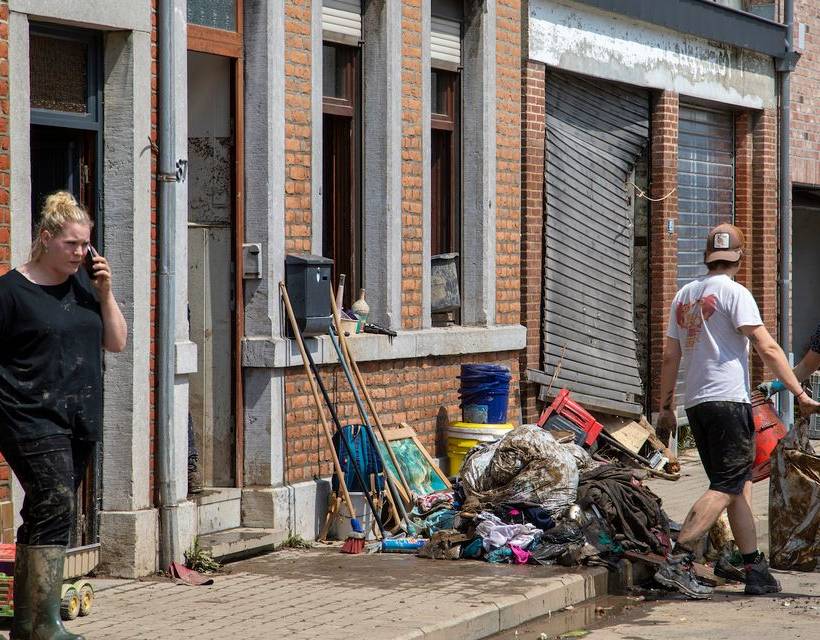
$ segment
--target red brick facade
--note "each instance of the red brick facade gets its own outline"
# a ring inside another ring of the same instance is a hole
[[[466,363],[487,362],[508,365],[515,371],[514,357],[503,353],[363,363],[359,365],[383,424],[388,428],[406,422],[416,430],[422,442],[433,456],[446,456],[446,442],[443,430],[449,422],[461,420],[458,396],[460,365]],[[301,373],[287,376],[285,392],[286,434],[286,482],[292,483],[332,474],[332,465],[306,377]],[[321,376],[336,407],[341,424],[361,423],[355,403],[344,374],[338,366],[322,367]],[[514,376],[511,383],[509,416],[514,422],[518,413],[518,386]]]
[[[522,114],[521,153],[522,159],[521,198],[522,204],[521,263],[521,287],[520,292],[521,322],[527,329],[527,345],[519,360],[520,374],[522,382],[521,399],[524,422],[534,422],[538,416],[537,398],[538,394],[537,385],[526,383],[526,372],[528,368],[541,369],[541,332],[543,315],[542,310],[544,199],[545,121],[545,64],[526,60],[523,71],[521,94]]]
[[[519,324],[520,317],[521,206],[520,202],[521,158],[521,12],[518,0],[497,3],[496,46],[497,119],[496,234],[496,324]],[[460,363],[491,362],[506,364],[516,373],[519,366],[516,352],[467,356],[435,357],[359,364],[386,427],[407,421],[419,434],[422,441],[436,457],[445,455],[444,425],[460,418],[457,390]],[[423,69],[421,55],[421,13],[423,4],[418,0],[402,1],[401,177],[402,227],[402,329],[421,329],[423,237],[422,178],[422,74],[430,72]],[[286,220],[287,252],[310,250],[311,227],[310,194],[310,147],[311,127],[322,123],[311,123],[308,101],[310,93],[310,1],[299,0],[286,4]],[[307,381],[300,369],[287,369],[285,387],[286,482],[297,482],[332,473],[330,460]],[[343,373],[336,367],[321,368],[332,397],[338,401],[339,418],[343,423],[360,422]],[[514,377],[510,398],[510,419],[516,422],[519,411],[518,384]]]
[[[10,188],[9,121],[9,73],[8,50],[8,28],[9,10],[7,1],[2,1],[0,5],[0,276],[8,271],[11,259],[10,232]],[[11,507],[10,472],[0,455],[0,542],[13,542],[13,511]]]
[[[677,288],[678,206],[677,183],[679,110],[679,97],[677,93],[665,91],[654,97],[651,113],[650,151],[651,155],[650,196],[657,201],[651,202],[650,225],[650,338],[650,390],[652,411],[657,410],[660,404],[660,371],[671,304]],[[674,225],[675,231],[670,232],[670,223]]]
[[[522,16],[519,0],[508,0],[497,3],[496,48],[496,73],[497,91],[496,113],[497,131],[496,266],[496,324],[516,324],[520,322],[520,267],[521,201],[520,197],[521,163],[521,24]]]
[[[754,131],[753,136],[754,153],[753,172],[753,233],[750,245],[752,265],[752,291],[758,304],[763,321],[773,336],[777,336],[778,304],[778,211],[777,110],[770,109],[754,114],[753,122]],[[753,383],[768,377],[758,356],[754,354],[752,371]]]
[[[792,96],[791,172],[792,182],[807,185],[820,185],[820,14],[816,0],[795,0],[795,20],[807,26],[803,53],[795,71],[792,75],[791,98]],[[795,44],[799,44],[795,33]]]
[[[422,325],[422,270],[423,250],[422,169],[423,165],[422,126],[422,75],[424,71],[421,58],[422,34],[422,3],[418,0],[405,0],[402,4],[402,187],[401,191],[402,217],[402,326],[407,329],[419,329]]]

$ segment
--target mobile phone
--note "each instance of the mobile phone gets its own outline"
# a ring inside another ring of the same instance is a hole
[[[94,264],[93,259],[99,255],[95,248],[89,244],[88,250],[85,257],[85,267],[88,273],[89,277],[93,279],[95,276],[93,265]]]

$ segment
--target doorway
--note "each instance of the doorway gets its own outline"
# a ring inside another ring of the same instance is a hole
[[[237,461],[235,337],[239,329],[236,319],[236,292],[235,209],[234,204],[236,159],[234,61],[227,57],[203,52],[188,51],[188,258],[190,338],[198,347],[198,371],[190,377],[189,406],[204,488],[237,487]]]
[[[103,213],[100,206],[102,191],[100,172],[102,153],[102,117],[101,36],[98,32],[32,23],[29,36],[30,90],[30,123],[31,225],[33,237],[46,196],[57,190],[68,190],[86,210],[94,223],[91,241],[103,253]],[[75,517],[70,536],[71,547],[97,543],[99,534],[98,518],[102,497],[100,483],[103,451],[101,444],[97,444],[84,479],[75,499]]]

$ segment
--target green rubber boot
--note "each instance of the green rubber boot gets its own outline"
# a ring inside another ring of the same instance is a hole
[[[64,628],[60,614],[61,593],[66,547],[51,545],[36,546],[32,545],[28,547],[28,585],[33,613],[31,640],[84,640],[83,636],[71,633]]]
[[[27,587],[28,581],[28,545],[17,544],[16,548],[14,572],[14,592],[13,596],[14,608],[14,615],[9,638],[13,640],[27,640],[31,637],[32,629],[32,613],[30,593]]]

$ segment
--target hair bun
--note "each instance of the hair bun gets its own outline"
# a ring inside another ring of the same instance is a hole
[[[47,196],[44,206],[44,211],[51,213],[61,213],[66,216],[79,205],[73,195],[67,191],[58,191]]]

